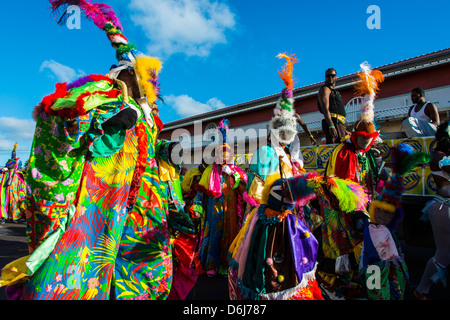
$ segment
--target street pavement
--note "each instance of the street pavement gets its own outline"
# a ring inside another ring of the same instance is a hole
[[[12,261],[28,254],[27,242],[25,233],[27,226],[23,223],[7,223],[0,226],[0,268]],[[408,238],[408,241],[402,241],[402,247],[406,262],[409,272],[411,284],[414,286],[418,284],[426,263],[429,258],[433,256],[435,250],[430,241],[426,241],[422,238],[415,242]],[[220,301],[228,299],[228,282],[226,277],[221,276],[215,277],[199,276],[197,283],[188,296],[186,300],[213,300]],[[450,300],[450,285],[445,289],[440,285],[434,285],[429,296],[434,300]],[[0,290],[0,300],[7,300],[4,286]],[[413,299],[408,291],[405,298],[407,300]],[[427,245],[421,247],[421,243]],[[446,281],[450,283],[450,279]]]

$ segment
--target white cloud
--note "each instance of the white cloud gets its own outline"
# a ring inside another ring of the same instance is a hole
[[[8,117],[0,117],[0,169],[4,165],[11,155],[12,148],[17,141],[18,145],[17,154],[23,163],[28,160],[35,129],[35,122],[30,119],[23,119]]]
[[[207,104],[211,106],[214,110],[220,109],[226,107],[226,105],[221,101],[217,98],[210,98],[212,99],[208,100]]]
[[[177,114],[183,117],[187,117],[196,115],[226,107],[226,105],[217,98],[213,98],[209,99],[206,103],[202,103],[195,100],[191,97],[187,95],[183,95],[175,96],[173,95],[163,96],[163,100],[175,110]]]
[[[235,16],[227,5],[216,1],[206,0],[131,0],[129,6],[133,11],[132,18],[136,25],[140,26],[146,33],[151,42],[147,47],[148,53],[157,56],[167,57],[175,53],[183,53],[189,56],[199,56],[204,57],[209,55],[210,51],[214,45],[228,43],[224,32],[235,27]]]
[[[0,132],[7,137],[15,137],[20,140],[25,140],[30,139],[30,140],[34,137],[35,124],[34,120],[30,119],[21,119],[9,117],[0,117]]]
[[[47,60],[42,63],[40,70],[41,72],[45,70],[45,69],[49,69],[56,78],[58,82],[71,82],[87,74],[84,71],[80,70],[76,71],[70,67],[64,65],[53,60]]]

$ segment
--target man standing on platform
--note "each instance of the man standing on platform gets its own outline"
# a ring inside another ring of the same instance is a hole
[[[325,134],[327,144],[340,143],[341,138],[345,137],[347,133],[345,125],[346,115],[345,106],[343,105],[342,98],[338,91],[335,89],[337,74],[335,69],[329,67],[325,74],[325,84],[320,89],[318,95],[318,103],[319,111],[323,114],[324,118],[322,121],[322,129]]]

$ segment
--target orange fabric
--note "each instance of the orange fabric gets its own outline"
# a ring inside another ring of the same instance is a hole
[[[285,211],[281,213],[281,212],[268,208],[266,208],[264,212],[265,212],[267,218],[269,218],[269,219],[274,217],[277,216],[280,221],[281,221],[288,216],[286,215],[293,213],[289,210],[285,210]]]

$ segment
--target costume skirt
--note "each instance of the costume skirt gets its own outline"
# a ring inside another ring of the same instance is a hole
[[[315,278],[317,249],[319,244],[307,227],[294,214],[288,214],[283,220],[277,217],[267,218],[265,214],[266,206],[262,205],[251,212],[244,226],[229,249],[229,295],[231,300],[239,299],[264,300],[324,300]]]

